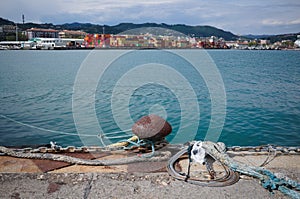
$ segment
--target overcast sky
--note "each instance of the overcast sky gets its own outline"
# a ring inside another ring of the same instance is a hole
[[[1,0],[0,13],[1,17],[17,22],[22,22],[22,14],[25,14],[25,22],[35,22],[59,24],[77,22],[114,25],[124,22],[140,23],[149,22],[173,24],[204,25],[209,25],[229,31],[235,34],[275,34],[300,32],[300,0],[200,0],[53,0],[49,1],[37,0]]]

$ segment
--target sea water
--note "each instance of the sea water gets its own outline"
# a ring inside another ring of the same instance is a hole
[[[102,145],[99,135],[103,136],[112,143],[126,138],[131,135],[130,129],[134,121],[145,115],[153,113],[163,116],[173,126],[173,132],[166,138],[172,143],[175,136],[176,142],[184,143],[193,139],[204,140],[212,121],[219,112],[211,113],[214,105],[211,91],[208,87],[205,76],[210,74],[209,67],[204,75],[200,74],[183,60],[162,56],[164,51],[156,50],[137,51],[134,57],[130,56],[124,56],[120,59],[110,61],[108,55],[93,61],[93,65],[101,67],[104,62],[111,63],[99,76],[97,68],[86,69],[87,74],[81,84],[77,78],[84,72],[82,65],[87,64],[92,51],[87,50],[35,51],[29,51],[0,51],[0,145],[16,146],[45,144],[54,141],[63,146]],[[224,125],[220,126],[217,139],[229,146],[236,145],[257,145],[270,144],[291,146],[300,144],[300,51],[267,51],[207,50],[207,55],[217,70],[222,82],[224,110],[220,115],[224,113]],[[139,77],[146,79],[151,76],[160,75],[166,83],[151,81],[138,85]],[[158,69],[147,73],[147,69],[156,68],[155,63],[159,68],[164,64],[169,64],[170,75],[166,76]],[[81,122],[74,116],[74,110],[77,105],[81,108]],[[97,125],[91,121],[89,116],[93,114],[94,110]],[[79,94],[75,88],[77,82],[83,89]],[[109,50],[109,54],[120,53],[120,50]],[[191,108],[196,99],[197,109]],[[134,70],[135,65],[140,67],[141,71]],[[104,50],[98,50],[97,53],[108,53]],[[92,114],[87,107],[93,108]],[[183,82],[175,78],[176,74]],[[193,52],[201,50],[184,50]],[[91,84],[93,77],[95,82]],[[79,126],[80,122],[85,125]]]

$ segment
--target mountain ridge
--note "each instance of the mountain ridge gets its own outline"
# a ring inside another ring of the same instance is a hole
[[[198,37],[206,37],[215,36],[224,38],[226,40],[237,40],[238,36],[228,31],[223,30],[215,27],[206,25],[202,26],[198,25],[197,26],[193,26],[182,24],[173,24],[171,25],[163,23],[160,24],[156,23],[143,23],[139,24],[131,23],[121,23],[117,25],[103,25],[88,23],[78,23],[80,22],[67,23],[55,25],[51,23],[40,23],[42,24],[29,22],[23,24],[18,22],[18,27],[24,30],[32,28],[48,28],[60,30],[66,29],[71,30],[80,30],[89,33],[102,33],[104,26],[105,28],[105,33],[112,34],[118,34],[132,29],[150,27],[164,28],[173,30],[182,33],[186,35]],[[10,25],[15,24],[14,22],[0,17],[0,25]]]
[[[281,34],[273,35],[250,35],[252,34],[244,35],[236,35],[228,31],[222,30],[222,29],[207,25],[198,25],[194,26],[182,24],[150,23],[150,22],[138,24],[128,22],[126,23],[120,23],[116,25],[104,25],[88,23],[72,22],[74,23],[67,23],[55,25],[51,23],[35,23],[30,22],[23,24],[18,22],[18,27],[24,30],[32,28],[41,28],[63,30],[65,29],[70,30],[80,30],[89,33],[103,33],[103,26],[105,29],[105,33],[112,34],[119,34],[126,31],[134,29],[154,27],[159,28],[164,28],[172,30],[177,31],[185,35],[199,37],[207,37],[214,36],[221,37],[228,41],[230,40],[245,39],[253,40],[254,39],[267,39],[273,42],[284,40],[290,40],[294,41],[297,40],[297,35],[300,35],[300,33]],[[0,17],[0,25],[14,25],[15,22]]]

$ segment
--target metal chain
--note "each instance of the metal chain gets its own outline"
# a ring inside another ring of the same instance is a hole
[[[228,147],[226,148],[228,153],[231,153],[243,155],[263,155],[271,153],[269,152],[274,152],[278,155],[300,155],[300,146],[296,147],[279,146],[269,145],[264,145],[262,146],[236,146]],[[94,146],[92,147],[88,146],[84,146],[78,147],[72,146],[62,147],[55,144],[50,147],[44,147],[34,148],[36,149],[30,148],[16,149],[14,150],[18,152],[31,153],[55,153],[59,152],[64,153],[79,153],[98,152],[119,151],[124,150],[124,148],[122,147],[100,147]],[[165,146],[166,146],[167,142],[160,142],[162,143],[157,143],[155,144],[155,148],[161,148]]]
[[[31,148],[30,147],[18,149],[14,149],[14,151],[18,152],[29,153],[59,153],[81,153],[100,152],[120,151],[124,151],[124,147],[99,147],[95,146],[91,147],[92,146],[86,146],[78,147],[72,146],[62,147],[58,145],[57,146],[55,142],[50,142],[51,147],[45,147]],[[160,141],[162,142],[155,143],[154,147],[157,149],[161,148],[167,145],[167,142],[165,141]],[[134,146],[130,148],[126,148],[126,150],[129,150],[137,148],[137,147]]]
[[[291,147],[283,146],[267,145],[263,145],[261,146],[237,146],[227,147],[227,152],[232,152],[236,154],[238,153],[243,154],[247,154],[260,155],[267,154],[271,152],[275,152],[278,155],[300,155],[300,147]]]

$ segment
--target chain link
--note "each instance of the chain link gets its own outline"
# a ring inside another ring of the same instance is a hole
[[[245,154],[243,153],[250,154],[265,154],[271,152],[276,152],[276,154],[287,155],[300,155],[300,147],[291,147],[283,146],[267,145],[263,145],[261,146],[237,146],[227,147],[227,151],[230,152],[238,153]]]
[[[13,150],[17,152],[30,153],[81,153],[100,152],[121,151],[125,150],[124,149],[124,147],[110,147],[84,146],[78,147],[72,146],[62,147],[52,142],[50,147],[42,146],[44,147],[32,148],[29,147],[25,148],[15,149]],[[165,141],[160,141],[162,142],[158,142],[154,145],[156,149],[158,149],[163,147],[167,145],[167,142]],[[126,148],[126,150],[131,150],[137,148],[136,146],[132,146],[134,147]]]
[[[296,147],[279,146],[271,145],[265,145],[261,146],[237,146],[227,147],[227,152],[231,153],[245,155],[243,154],[256,155],[262,155],[267,154],[271,152],[276,152],[277,155],[300,155],[300,146]],[[44,147],[34,148],[36,149],[30,148],[16,149],[14,150],[18,152],[31,153],[80,153],[99,152],[103,152],[114,151],[124,150],[124,148],[122,147],[102,147],[92,146],[94,147],[87,146],[83,146],[79,147],[71,146],[63,147],[56,145],[51,146],[53,147]],[[166,141],[165,142],[159,143],[155,144],[155,148],[161,148],[167,145]]]

